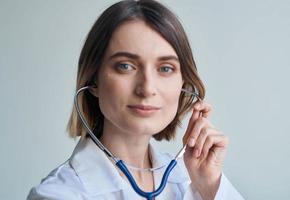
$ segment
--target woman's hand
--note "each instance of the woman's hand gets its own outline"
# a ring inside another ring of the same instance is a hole
[[[193,112],[191,117],[185,134],[183,138],[183,143],[187,145],[186,150],[184,156],[184,161],[190,177],[191,179],[191,183],[199,192],[204,200],[213,200],[218,189],[220,181],[222,170],[223,163],[225,158],[228,144],[228,138],[221,132],[214,128],[208,119],[213,108],[208,104],[204,102],[199,101],[194,104],[193,108]]]

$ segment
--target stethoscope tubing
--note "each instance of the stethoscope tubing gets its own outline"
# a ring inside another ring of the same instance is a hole
[[[167,167],[163,175],[161,182],[159,186],[155,191],[149,192],[145,192],[139,188],[135,181],[134,177],[131,174],[122,160],[119,160],[116,164],[120,170],[124,173],[136,193],[143,197],[144,197],[148,200],[150,200],[157,196],[162,192],[165,187],[169,176],[174,167],[176,166],[177,162],[176,160],[171,160],[170,164]]]
[[[106,154],[109,159],[113,161],[118,168],[122,171],[130,183],[135,192],[141,196],[146,198],[147,200],[151,200],[155,197],[159,195],[164,189],[166,185],[169,176],[171,172],[176,165],[177,163],[177,159],[182,156],[185,150],[186,146],[186,145],[181,149],[175,157],[170,163],[167,167],[164,173],[160,184],[158,188],[155,190],[151,192],[144,192],[144,191],[140,189],[131,173],[129,171],[125,164],[122,160],[117,158],[114,154],[103,145],[91,130],[86,120],[82,114],[79,107],[78,102],[78,95],[85,90],[89,89],[96,86],[86,86],[81,88],[76,92],[76,93],[74,97],[74,102],[78,115],[80,118],[82,123],[95,144]],[[184,89],[181,90],[192,95],[194,95],[200,100],[198,94]]]

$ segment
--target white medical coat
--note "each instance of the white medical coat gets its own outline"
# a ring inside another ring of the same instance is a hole
[[[137,194],[126,180],[122,178],[116,168],[106,156],[94,143],[90,138],[86,138],[79,141],[71,157],[64,163],[52,171],[47,177],[43,179],[39,185],[31,189],[29,194],[26,200],[41,200],[45,199],[54,200],[135,200],[144,199]],[[202,200],[201,196],[194,188],[190,187],[190,180],[188,176],[187,171],[181,158],[169,176],[167,184],[162,193],[155,198],[155,200]],[[218,191],[214,200],[243,200],[243,198],[230,183],[223,173],[221,179]],[[152,159],[153,167],[159,166],[165,163],[169,163],[172,159],[171,155],[159,153],[150,145],[150,152]],[[159,186],[165,168],[153,174],[154,178],[155,188]]]

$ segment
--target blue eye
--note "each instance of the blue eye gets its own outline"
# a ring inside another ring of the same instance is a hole
[[[125,71],[129,71],[134,69],[132,65],[125,63],[119,63],[118,65],[117,63],[117,68],[120,70]]]
[[[167,66],[163,66],[159,68],[159,70],[160,72],[169,73],[174,71],[174,68]]]

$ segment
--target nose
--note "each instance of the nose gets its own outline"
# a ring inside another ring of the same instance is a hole
[[[141,70],[139,71],[136,82],[135,93],[139,96],[145,98],[153,96],[155,96],[157,92],[156,89],[156,82],[157,84],[156,78],[151,70],[147,68],[148,69]]]

